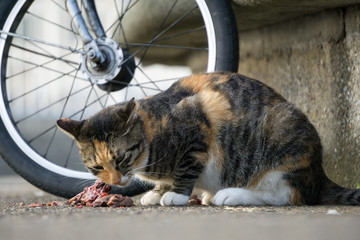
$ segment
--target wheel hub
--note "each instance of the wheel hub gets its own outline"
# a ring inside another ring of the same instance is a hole
[[[130,82],[132,80],[135,69],[135,62],[133,58],[128,50],[120,48],[116,42],[109,38],[101,39],[100,38],[96,40],[99,49],[105,58],[105,61],[102,63],[97,63],[93,60],[96,58],[95,52],[91,49],[89,50],[87,54],[82,56],[81,70],[86,78],[101,89],[107,91],[117,91],[122,89],[126,87]]]

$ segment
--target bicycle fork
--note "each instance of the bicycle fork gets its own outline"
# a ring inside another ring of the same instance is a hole
[[[135,66],[133,56],[125,49],[120,48],[118,44],[113,40],[107,37],[96,10],[94,0],[82,0],[87,18],[90,26],[97,38],[95,40],[89,32],[82,13],[76,0],[64,0],[69,13],[71,16],[81,38],[83,42],[83,46],[86,53],[87,54],[82,56],[82,60],[81,69],[85,76],[93,83],[98,85],[102,89],[108,91],[117,91],[127,86],[133,77]],[[124,60],[124,56],[128,57]]]
[[[100,50],[97,43],[90,34],[87,28],[85,21],[79,8],[78,4],[76,0],[66,0],[66,6],[73,20],[82,40],[89,59],[95,64],[102,64],[106,61],[104,54]],[[90,25],[95,34],[99,38],[105,38],[106,35],[102,26],[95,7],[94,0],[83,0],[84,8],[85,6],[85,11],[90,23]]]

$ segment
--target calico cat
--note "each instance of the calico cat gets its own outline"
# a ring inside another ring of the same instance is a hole
[[[142,205],[185,205],[194,188],[203,190],[203,204],[228,205],[268,205],[337,204],[360,205],[360,191],[342,188],[327,178],[322,167],[322,147],[317,131],[302,112],[272,89],[260,82],[235,73],[212,73],[195,75],[181,79],[165,91],[149,98],[108,107],[87,120],[77,121],[63,118],[57,122],[58,126],[77,141],[84,163],[90,172],[106,183],[126,186],[133,176],[156,184],[155,188],[144,195],[141,199]]]

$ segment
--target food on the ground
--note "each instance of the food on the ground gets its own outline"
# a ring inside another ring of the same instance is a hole
[[[198,198],[197,195],[193,194],[190,196],[190,198],[187,204],[188,206],[201,205],[202,203],[201,199]]]
[[[29,207],[35,207],[58,206],[74,206],[75,208],[90,207],[110,207],[114,208],[121,207],[129,207],[134,205],[134,201],[130,197],[119,194],[108,194],[112,190],[111,186],[99,180],[95,180],[97,181],[91,186],[85,187],[84,190],[69,200],[64,202],[58,201],[53,201],[50,203],[34,203],[26,206]],[[188,206],[201,205],[202,201],[194,194],[192,194],[187,204]],[[25,203],[20,203],[20,206],[25,206]]]
[[[71,204],[67,201],[63,202],[59,201],[53,201],[50,203],[33,203],[26,206],[29,207],[34,207],[32,208],[38,207],[55,206],[67,206]],[[22,202],[21,204],[20,202],[20,206],[24,206],[26,205]]]
[[[122,196],[121,194],[107,194],[112,190],[111,186],[96,179],[96,182],[91,186],[83,188],[84,190],[69,200],[64,202],[54,201],[50,203],[34,203],[27,206],[30,207],[34,207],[57,206],[69,206],[67,205],[73,206],[76,208],[82,208],[83,206],[92,207],[114,207],[112,208],[121,207],[129,207],[134,205],[133,201],[130,197],[126,196]]]
[[[93,207],[99,207],[99,206],[103,207],[107,207],[107,206],[115,208],[118,207],[126,207],[133,206],[134,202],[133,201],[130,197],[126,196],[123,196],[119,194],[110,194],[96,199],[92,204]]]
[[[129,207],[134,205],[133,201],[130,197],[124,196],[120,194],[108,194],[112,188],[111,186],[98,180],[93,185],[89,187],[85,187],[84,191],[78,194],[69,200],[71,206],[75,206],[106,207]]]
[[[92,203],[98,198],[100,198],[106,196],[111,189],[111,186],[98,180],[96,180],[96,181],[92,186],[86,187],[85,186],[84,190],[69,200],[70,204],[71,205],[76,206],[74,205],[79,205],[92,206]]]

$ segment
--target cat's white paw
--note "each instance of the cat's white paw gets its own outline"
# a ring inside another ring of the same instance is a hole
[[[188,203],[189,197],[189,196],[169,191],[170,192],[166,192],[162,197],[160,201],[160,203],[162,206],[179,205],[185,205]]]
[[[161,195],[159,193],[152,191],[150,191],[146,193],[140,200],[141,205],[156,205],[160,203]]]
[[[220,206],[225,206],[250,205],[262,205],[263,203],[262,201],[257,198],[256,197],[252,191],[246,189],[238,188],[228,188],[221,190],[216,193],[213,199],[213,204]]]

